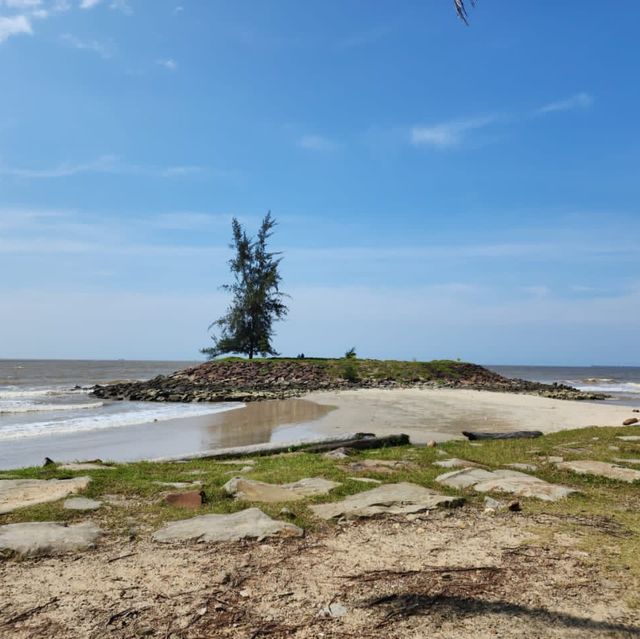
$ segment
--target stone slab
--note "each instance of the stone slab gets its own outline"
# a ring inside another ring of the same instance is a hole
[[[631,442],[639,442],[640,440],[640,435],[633,435],[629,436],[617,436],[617,439],[624,441]]]
[[[471,487],[478,492],[504,492],[523,497],[534,497],[546,501],[555,501],[577,491],[564,486],[552,484],[528,474],[513,470],[503,470],[489,471],[481,469],[464,469],[441,475],[436,478],[437,483],[453,488],[466,488]]]
[[[70,479],[60,479],[40,480],[34,479],[0,480],[0,514],[8,513],[20,508],[24,508],[42,503],[54,502],[85,489],[91,481],[90,477],[83,476]]]
[[[411,469],[415,467],[413,463],[401,460],[388,460],[367,459],[347,464],[343,467],[349,472],[372,472],[380,474],[391,474],[398,471]]]
[[[52,522],[26,522],[28,523],[11,524],[0,526],[0,554],[23,557],[33,557],[63,554],[69,552],[83,550],[94,546],[101,533],[100,529],[91,522],[69,525]]]
[[[580,474],[599,476],[615,480],[629,482],[640,481],[640,471],[605,462],[590,460],[577,460],[575,461],[569,461],[557,464],[558,468],[571,471]]]
[[[222,487],[224,491],[238,499],[248,501],[266,503],[274,503],[300,500],[310,496],[326,494],[331,490],[341,485],[340,483],[327,480],[323,478],[306,478],[293,483],[278,485],[238,477],[234,477]]]
[[[103,502],[87,498],[81,497],[66,499],[62,507],[67,510],[72,510],[89,511],[96,510],[100,508]]]
[[[403,482],[395,484],[386,484],[373,489],[350,496],[339,502],[309,506],[316,516],[326,520],[343,517],[350,518],[370,517],[378,515],[393,514],[409,514],[431,510],[443,506],[455,506],[461,504],[463,500],[459,498],[443,495],[431,490],[415,484]]]
[[[433,465],[443,468],[476,468],[481,467],[481,465],[471,461],[463,459],[455,458],[451,458],[449,459],[441,460],[433,462]]]
[[[116,468],[113,466],[108,466],[94,462],[76,462],[72,463],[68,463],[64,464],[58,466],[58,469],[70,471],[74,471],[78,472],[94,470],[113,470]]]
[[[257,508],[251,508],[232,514],[219,514],[204,515],[185,520],[172,522],[168,524],[153,534],[153,540],[162,543],[167,543],[179,541],[196,541],[200,543],[209,543],[225,541],[237,541],[243,539],[262,539],[274,536],[302,536],[304,531],[300,528],[290,523],[274,520]]]
[[[527,463],[521,463],[515,462],[517,463],[506,464],[507,467],[513,469],[523,471],[534,472],[538,470],[538,468],[536,465]]]
[[[618,463],[623,463],[633,465],[640,465],[640,459],[636,458],[614,458],[614,461]]]

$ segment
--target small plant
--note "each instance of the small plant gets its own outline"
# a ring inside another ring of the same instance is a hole
[[[345,356],[344,354],[345,359],[350,360],[356,359],[357,356],[355,347],[350,348],[347,352],[346,350]]]

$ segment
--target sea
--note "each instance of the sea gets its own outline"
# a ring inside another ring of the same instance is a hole
[[[134,451],[127,451],[136,437],[143,442],[148,438],[146,425],[158,422],[155,433],[175,432],[174,422],[186,418],[206,418],[207,423],[219,423],[223,413],[243,407],[242,403],[197,403],[191,404],[169,403],[121,402],[98,399],[89,394],[93,385],[118,380],[145,380],[197,364],[193,361],[0,360],[0,468],[36,463],[56,445],[55,452],[69,456],[88,447],[117,440],[119,448],[106,449],[119,459],[134,458]],[[616,404],[640,407],[640,367],[554,367],[493,365],[487,367],[505,376],[549,383],[557,382],[571,385],[581,390],[608,393]],[[203,447],[202,430],[194,431],[190,441],[186,428],[180,438],[185,449]],[[152,442],[158,455],[173,453],[176,445],[175,436],[170,446],[162,447],[162,441]],[[207,438],[206,446],[220,445],[221,439]]]

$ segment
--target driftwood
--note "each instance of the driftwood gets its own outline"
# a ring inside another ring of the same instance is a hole
[[[513,439],[530,439],[539,437],[544,434],[540,431],[524,431],[502,432],[477,432],[463,431],[462,434],[470,440],[490,440]]]
[[[263,456],[295,451],[318,452],[324,452],[343,447],[355,448],[361,450],[365,449],[380,448],[387,446],[405,445],[410,443],[408,435],[402,434],[382,437],[378,437],[370,433],[352,433],[348,434],[286,443],[272,442],[263,444],[211,450],[177,457],[171,457],[157,458],[149,461],[158,462],[183,461],[198,459],[233,459],[251,456]]]
[[[310,446],[302,449],[306,452],[316,453],[329,451],[344,447],[359,450],[374,449],[389,446],[398,446],[410,444],[409,436],[405,434],[400,434],[380,437],[371,436],[340,442],[336,442]]]

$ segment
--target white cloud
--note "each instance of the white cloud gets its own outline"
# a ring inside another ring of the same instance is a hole
[[[213,172],[220,176],[225,175],[224,171],[213,171],[207,167],[191,165],[161,167],[130,164],[122,162],[118,156],[106,155],[89,162],[76,164],[64,163],[53,167],[37,169],[8,167],[0,164],[0,176],[28,179],[47,179],[71,177],[76,175],[90,173],[124,175],[136,175],[152,177],[181,177],[208,172]]]
[[[4,4],[4,6],[10,9],[23,10],[28,10],[36,8],[42,5],[42,0],[4,0],[4,3],[0,2],[0,5]]]
[[[157,64],[161,66],[170,71],[176,71],[178,67],[178,65],[176,61],[172,59],[168,58],[170,59],[160,59],[156,61]]]
[[[495,116],[473,118],[450,121],[429,126],[416,126],[412,128],[410,137],[411,143],[415,146],[430,146],[441,149],[453,147],[460,145],[468,132],[483,128],[497,121]]]
[[[590,94],[582,92],[574,95],[566,99],[550,103],[539,108],[536,112],[538,114],[543,114],[589,108],[593,103],[593,98]]]
[[[299,147],[307,150],[318,151],[329,151],[334,149],[338,146],[335,142],[321,135],[310,134],[308,135],[304,135],[298,139],[297,144]]]
[[[104,59],[109,59],[113,57],[115,53],[115,47],[110,43],[106,43],[93,40],[82,40],[71,34],[66,33],[61,36],[61,41],[76,49],[89,51],[95,53]]]
[[[32,35],[33,33],[31,22],[27,16],[23,15],[17,15],[9,17],[0,16],[0,43],[15,35]]]
[[[102,0],[81,0],[80,4],[80,8],[83,9],[91,9],[93,8],[102,2]]]

